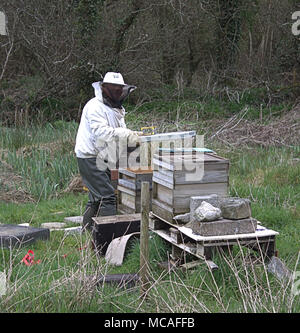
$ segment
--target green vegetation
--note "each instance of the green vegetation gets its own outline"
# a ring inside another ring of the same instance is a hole
[[[281,281],[269,273],[263,263],[256,265],[248,261],[250,251],[236,247],[230,255],[217,254],[215,261],[220,269],[212,273],[204,264],[187,272],[177,270],[170,272],[161,268],[158,263],[166,261],[171,250],[160,238],[151,234],[150,243],[150,266],[152,282],[146,301],[140,298],[139,288],[123,289],[103,284],[97,285],[91,277],[115,273],[136,273],[139,269],[139,241],[134,241],[130,246],[122,267],[108,266],[103,257],[99,257],[91,250],[89,234],[67,236],[61,231],[52,231],[50,240],[13,250],[1,249],[0,271],[4,271],[8,279],[8,292],[0,298],[0,312],[190,312],[300,312],[300,298],[291,293],[291,281]],[[280,257],[292,271],[299,270],[300,209],[299,204],[300,182],[300,149],[298,145],[265,146],[254,144],[235,145],[237,138],[226,143],[221,136],[214,136],[235,114],[235,107],[229,100],[224,105],[220,101],[192,102],[187,99],[170,103],[149,102],[135,108],[128,106],[127,125],[133,129],[152,124],[157,126],[159,131],[193,129],[207,135],[206,146],[230,160],[230,195],[250,198],[254,216],[266,227],[278,231],[277,248]],[[62,222],[64,217],[82,215],[87,199],[86,193],[67,193],[63,191],[78,172],[73,150],[77,128],[76,122],[59,121],[52,124],[48,123],[41,128],[37,126],[18,128],[0,128],[0,172],[9,172],[19,176],[17,189],[22,190],[31,197],[34,201],[15,203],[9,196],[9,185],[1,177],[0,223],[30,223],[33,227],[45,222]],[[30,248],[35,252],[35,260],[40,260],[39,264],[28,267],[20,262]],[[274,116],[269,120],[270,110],[284,114],[287,109],[273,106],[263,119],[266,125],[274,120]],[[255,119],[260,113],[257,107],[246,116]],[[216,119],[219,112],[219,122],[212,124],[211,119]],[[243,109],[247,105],[242,103],[237,111]],[[240,126],[243,119],[237,118]]]

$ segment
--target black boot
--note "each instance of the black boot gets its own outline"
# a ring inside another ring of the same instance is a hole
[[[87,230],[92,231],[92,228],[93,222],[92,218],[97,216],[99,207],[99,203],[91,203],[93,204],[88,204],[86,207],[86,209],[83,215],[83,231]]]

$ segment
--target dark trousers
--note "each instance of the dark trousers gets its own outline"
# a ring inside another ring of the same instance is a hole
[[[97,167],[96,162],[96,158],[77,158],[79,170],[83,182],[89,190],[89,199],[87,204],[86,209],[83,215],[83,227],[90,230],[93,223],[92,218],[98,216],[103,216],[116,215],[117,213],[115,190],[111,183],[111,179],[110,170],[102,171]]]

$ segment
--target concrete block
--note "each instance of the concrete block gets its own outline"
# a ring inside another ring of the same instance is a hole
[[[50,230],[45,228],[40,228],[30,227],[15,225],[8,224],[0,225],[0,247],[11,248],[17,246],[29,245],[37,240],[48,240],[50,237]]]
[[[65,235],[78,234],[82,233],[82,227],[80,226],[78,227],[72,227],[63,229],[65,234]]]
[[[82,224],[83,222],[83,216],[76,216],[72,217],[68,217],[64,218],[64,222],[68,223],[72,222],[70,223]]]
[[[249,219],[235,220],[221,219],[217,221],[207,222],[199,222],[193,221],[192,225],[192,229],[194,233],[202,236],[218,236],[229,235],[242,234],[253,233],[256,231],[257,221],[251,218],[247,218]]]
[[[41,226],[43,228],[47,228],[51,230],[56,229],[61,229],[65,227],[66,225],[66,223],[54,222],[48,222],[46,223],[42,223]]]
[[[247,218],[251,217],[251,211],[250,200],[248,199],[229,197],[231,198],[226,198],[222,199],[220,208],[221,208],[223,218],[228,219],[233,219],[235,220]]]

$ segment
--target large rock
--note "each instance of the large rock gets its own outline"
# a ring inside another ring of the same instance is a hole
[[[231,198],[226,198],[222,199],[220,206],[223,218],[237,220],[251,217],[251,211],[250,200],[241,198],[229,197]]]
[[[194,213],[196,209],[200,206],[203,201],[207,202],[208,203],[217,208],[220,208],[220,199],[218,195],[216,194],[210,194],[212,195],[200,196],[194,196],[190,198],[190,217],[191,223],[194,219]]]
[[[219,208],[215,207],[209,203],[205,201],[203,201],[200,205],[194,212],[193,217],[193,221],[191,222],[205,222],[218,220],[221,216],[221,211]]]

